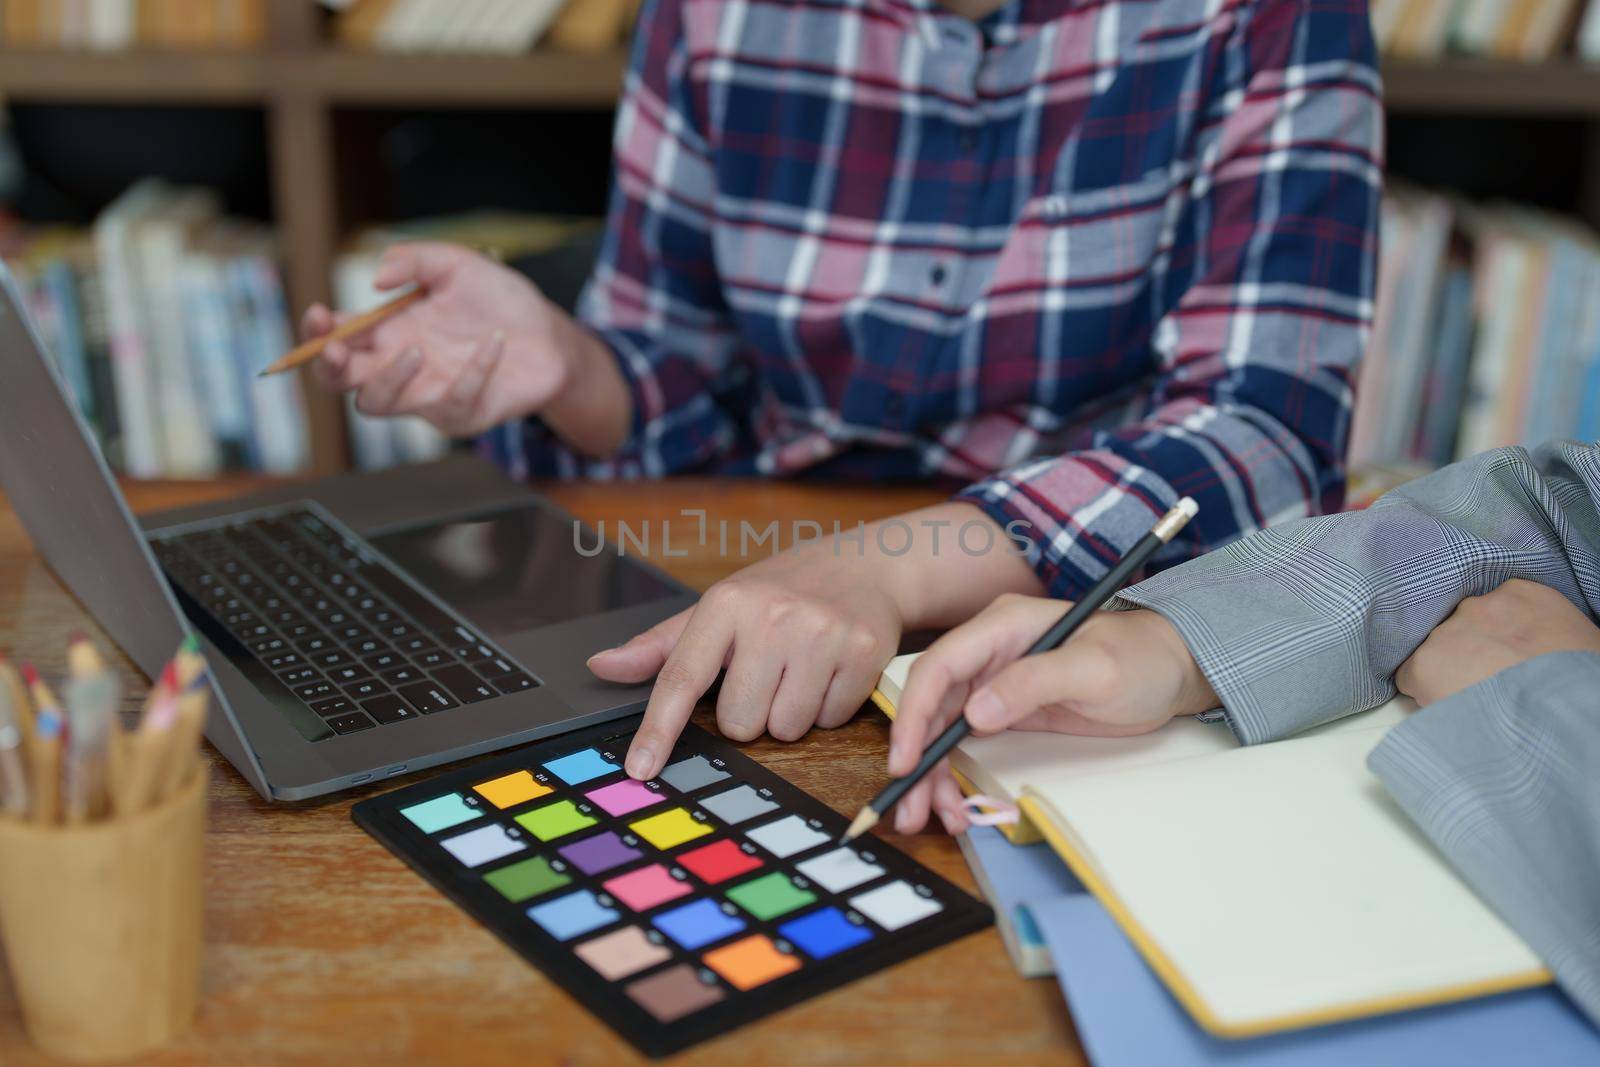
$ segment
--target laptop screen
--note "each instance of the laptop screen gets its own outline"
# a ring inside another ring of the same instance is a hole
[[[146,673],[153,676],[169,658],[183,635],[178,609],[145,544],[99,450],[69,397],[59,372],[23,314],[20,295],[10,273],[0,263],[0,485],[42,555],[75,596]]]

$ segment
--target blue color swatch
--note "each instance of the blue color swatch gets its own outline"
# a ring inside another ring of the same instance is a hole
[[[569,785],[576,785],[618,771],[618,766],[605,760],[596,749],[589,748],[544,763],[545,767]]]
[[[816,960],[825,959],[870,939],[872,935],[866,928],[851,923],[836,907],[826,907],[778,926],[779,934]]]
[[[545,929],[551,936],[564,941],[606,925],[619,918],[616,910],[602,906],[590,890],[580,890],[527,909],[528,917]]]
[[[744,920],[726,914],[711,899],[701,899],[658,915],[653,920],[654,925],[684,948],[692,951],[745,928]]]

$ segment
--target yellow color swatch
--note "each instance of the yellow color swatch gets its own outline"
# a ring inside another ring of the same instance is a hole
[[[658,849],[667,850],[712,832],[712,828],[708,825],[695,821],[684,808],[674,808],[669,810],[631,823],[630,829]]]
[[[498,808],[505,809],[543,796],[552,792],[552,788],[537,782],[529,771],[522,770],[473,786],[475,791]]]

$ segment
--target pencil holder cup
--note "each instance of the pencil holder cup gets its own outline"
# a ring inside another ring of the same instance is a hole
[[[130,817],[73,827],[40,825],[0,818],[0,934],[29,1037],[40,1050],[57,1058],[82,1062],[102,1062],[137,1056],[171,1042],[192,1024],[199,998],[203,911],[202,888],[207,775],[202,770],[161,804]]]

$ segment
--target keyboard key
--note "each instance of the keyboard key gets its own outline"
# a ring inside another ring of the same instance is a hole
[[[439,648],[414,654],[413,659],[416,664],[429,669],[437,667],[452,665],[453,657]]]
[[[358,711],[344,715],[328,718],[327,723],[337,733],[342,735],[357,732],[377,726],[367,715]]]
[[[380,724],[389,724],[416,717],[417,713],[399,696],[391,694],[381,696],[361,702],[361,707],[367,712]]]
[[[388,647],[385,643],[374,638],[353,642],[349,647],[354,654],[363,657],[385,651]]]
[[[264,657],[286,651],[288,646],[284,640],[275,637],[249,642],[249,649],[259,657]]]
[[[496,657],[477,668],[480,672],[493,678],[517,672],[519,668],[514,664],[501,657]]]
[[[445,685],[456,698],[464,703],[470,703],[490,698],[498,695],[495,690],[481,680],[468,668],[458,665],[436,668],[432,673],[435,680]]]
[[[378,609],[365,614],[368,622],[380,629],[392,623],[400,622],[402,618],[395,612],[387,608],[379,607]]]
[[[425,680],[421,670],[406,666],[384,672],[381,676],[384,681],[392,686],[398,687],[404,685],[413,684]]]
[[[532,678],[525,673],[519,672],[491,679],[490,684],[503,694],[507,694],[532,689],[537,685]]]
[[[311,655],[338,647],[330,637],[319,634],[297,642],[297,646],[303,653]]]
[[[352,662],[351,656],[341,648],[335,648],[329,651],[311,657],[311,661],[324,669],[344,666]]]
[[[310,703],[339,695],[338,692],[332,684],[325,680],[297,687],[294,691],[299,698],[306,703]]]
[[[333,630],[334,635],[343,641],[350,642],[368,639],[372,637],[371,631],[358,624],[350,623]]]
[[[364,681],[372,677],[363,664],[352,664],[335,668],[328,672],[332,679],[342,685],[350,685]]]
[[[362,662],[372,671],[379,672],[406,665],[406,661],[399,655],[391,651],[379,653],[365,657]]]
[[[238,610],[222,615],[222,621],[225,626],[237,634],[242,628],[254,626],[261,622],[259,616],[252,611],[246,610]]]
[[[315,669],[308,667],[301,667],[283,672],[279,676],[282,681],[289,686],[294,687],[316,681],[320,676]]]
[[[375,679],[369,679],[345,686],[345,693],[358,701],[387,692],[387,687]]]
[[[418,656],[436,649],[432,641],[422,635],[413,635],[396,642],[397,646],[403,651],[414,656]]]
[[[452,655],[462,662],[475,663],[491,659],[495,657],[494,651],[485,645],[480,644],[455,646],[451,649]]]
[[[304,665],[304,660],[298,652],[289,651],[268,657],[264,661],[270,670],[277,672]]]
[[[401,622],[395,622],[378,626],[379,634],[393,641],[403,643],[403,639],[407,638],[415,633],[414,629],[409,624]]]
[[[310,705],[313,711],[322,716],[327,717],[345,714],[355,709],[355,703],[344,697],[334,697]]]
[[[405,687],[399,690],[400,694],[415,707],[426,714],[458,707],[459,703],[441,686],[429,682]]]

